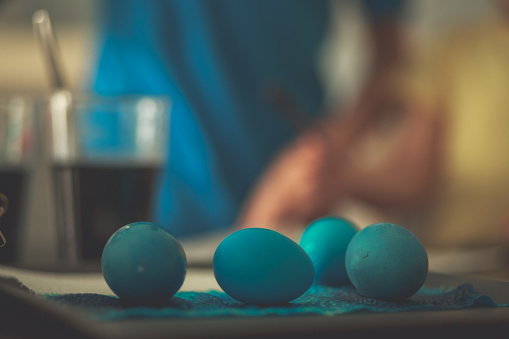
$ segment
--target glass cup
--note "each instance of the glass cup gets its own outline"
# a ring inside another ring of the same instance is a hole
[[[0,230],[3,235],[1,242],[4,246],[0,249],[0,264],[12,264],[18,261],[21,242],[21,236],[25,225],[27,212],[27,194],[31,165],[33,158],[33,146],[35,138],[33,125],[34,121],[35,100],[27,96],[14,96],[0,96],[0,192],[9,200],[9,208],[0,219]]]
[[[147,96],[128,96],[104,97],[80,95],[60,90],[52,95],[48,107],[47,125],[50,160],[53,184],[59,256],[62,265],[71,268],[87,262],[95,263],[99,261],[105,244],[109,238],[117,229],[131,222],[151,220],[152,205],[159,174],[167,156],[170,105],[168,98]]]

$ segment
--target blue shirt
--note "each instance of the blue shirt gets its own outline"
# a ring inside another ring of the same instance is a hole
[[[295,134],[295,129],[267,97],[267,90],[274,86],[282,87],[310,117],[321,113],[324,94],[317,67],[319,52],[329,26],[329,3],[324,0],[174,0],[123,1],[112,0],[104,2],[103,21],[101,27],[101,53],[95,80],[95,90],[101,94],[164,94],[172,98],[169,157],[158,187],[154,218],[178,237],[232,226],[242,203],[264,169],[277,153]],[[375,5],[373,13],[392,12],[372,1]]]

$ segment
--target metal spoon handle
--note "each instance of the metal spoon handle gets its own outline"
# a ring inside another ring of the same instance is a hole
[[[52,83],[51,85],[56,89],[69,89],[68,85],[65,79],[58,48],[56,38],[53,32],[49,15],[46,10],[37,10],[32,17],[32,22],[35,36],[39,43],[43,52],[43,56],[46,60]]]
[[[37,10],[32,17],[32,21],[35,37],[39,42],[54,91],[50,98],[51,128],[53,147],[52,161],[55,161],[55,157],[64,162],[71,162],[74,148],[75,133],[73,127],[73,116],[70,112],[72,98],[69,85],[66,80],[55,35],[53,31],[49,15],[46,10]],[[77,267],[79,259],[77,216],[78,212],[76,200],[77,188],[75,182],[75,174],[69,164],[62,167],[62,169],[54,181],[56,197],[63,200],[57,204],[60,208],[57,212],[57,223],[59,259],[66,269]]]

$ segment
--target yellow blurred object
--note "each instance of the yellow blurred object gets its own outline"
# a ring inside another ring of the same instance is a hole
[[[475,23],[454,32],[433,50],[430,57],[418,67],[406,88],[411,99],[431,108],[433,113],[442,114],[447,128],[443,153],[443,165],[436,197],[425,210],[424,218],[415,230],[425,244],[438,247],[474,247],[498,245],[506,241],[505,237],[509,232],[502,227],[503,216],[509,212],[509,132],[509,22],[506,18],[496,17],[485,21]]]

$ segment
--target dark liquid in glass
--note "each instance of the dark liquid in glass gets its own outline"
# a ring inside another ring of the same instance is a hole
[[[0,217],[0,229],[4,235],[6,242],[4,247],[0,248],[0,263],[4,264],[13,263],[16,261],[17,252],[19,248],[21,228],[21,223],[24,199],[24,196],[27,174],[25,169],[16,167],[0,167],[0,192],[4,194],[9,200],[9,205],[8,209],[4,215]]]
[[[66,197],[65,193],[71,184],[74,194],[74,199],[78,245],[78,255],[80,260],[91,261],[97,261],[101,257],[103,248],[111,235],[122,226],[137,221],[150,221],[155,181],[159,171],[159,166],[141,164],[127,165],[103,165],[82,163],[80,164],[54,166],[54,177],[57,208],[69,208],[70,205],[63,201]],[[65,179],[70,177],[70,181]]]

